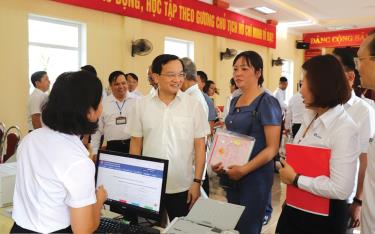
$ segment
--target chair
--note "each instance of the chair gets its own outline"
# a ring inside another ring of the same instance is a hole
[[[1,164],[2,163],[4,163],[15,154],[21,137],[21,133],[19,127],[15,125],[16,126],[12,126],[6,131],[4,140],[4,144],[6,144],[6,151],[2,158]]]
[[[1,159],[1,158],[3,151],[4,137],[6,129],[5,124],[1,122],[0,123],[0,161]]]

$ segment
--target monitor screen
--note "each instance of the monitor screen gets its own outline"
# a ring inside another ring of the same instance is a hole
[[[139,216],[159,220],[163,205],[163,196],[165,193],[166,180],[167,176],[168,161],[166,160],[151,158],[143,156],[138,156],[116,152],[108,151],[99,151],[97,163],[96,180],[96,186],[103,185],[108,194],[106,204],[110,205],[112,211],[112,206],[124,206],[124,212],[135,212]]]

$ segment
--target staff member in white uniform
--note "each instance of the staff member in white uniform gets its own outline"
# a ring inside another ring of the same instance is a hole
[[[375,148],[374,135],[370,140],[370,144],[368,150],[368,157],[367,168],[365,176],[364,185],[364,194],[361,219],[362,222],[361,227],[361,233],[367,234],[371,234],[375,233],[375,167]],[[361,82],[363,87],[375,90],[375,31],[372,31],[366,39],[362,43],[358,52],[358,68],[361,78]]]
[[[356,178],[357,178],[353,193],[349,198],[347,203],[351,204],[349,209],[350,215],[350,223],[348,233],[353,233],[353,228],[360,226],[360,214],[363,196],[363,185],[366,167],[367,165],[367,150],[369,145],[369,141],[375,133],[375,116],[374,109],[364,100],[356,96],[353,87],[355,76],[355,66],[354,57],[351,51],[346,48],[337,48],[332,52],[339,60],[342,64],[351,90],[351,96],[348,102],[344,104],[344,108],[357,125],[358,127],[360,138],[360,144],[361,152],[359,156],[359,167],[356,174]]]
[[[103,102],[103,111],[99,119],[99,127],[95,134],[92,137],[91,143],[93,148],[93,153],[96,155],[100,146],[101,136],[104,135],[104,140],[107,141],[107,150],[129,153],[130,139],[130,135],[125,133],[125,127],[128,121],[128,117],[132,107],[134,105],[129,94],[127,81],[125,75],[122,71],[115,71],[110,74],[109,79],[108,79],[112,94],[106,97]]]
[[[141,97],[144,95],[137,89],[138,85],[138,76],[136,74],[132,73],[127,73],[126,76],[126,81],[127,79],[129,93],[130,93],[135,97]]]
[[[330,199],[329,216],[324,216],[311,213],[286,205],[283,209],[277,225],[276,233],[285,234],[317,234],[342,234],[346,231],[348,220],[348,206],[346,201],[352,193],[354,187],[358,156],[360,152],[358,128],[344,109],[342,105],[348,101],[350,93],[350,89],[341,64],[333,55],[320,55],[312,58],[304,63],[302,67],[305,73],[301,91],[307,110],[302,125],[294,140],[296,144],[327,148],[331,149],[331,155],[329,164],[330,176],[319,176],[315,178],[297,174],[292,167],[283,160],[281,160],[285,167],[280,169],[280,178],[284,183],[293,185],[312,194]]]
[[[297,93],[291,97],[288,104],[285,119],[285,130],[287,133],[291,131],[293,137],[295,137],[301,125],[303,120],[303,116],[306,110],[301,93],[300,92],[300,86],[299,89]]]
[[[288,85],[288,81],[286,77],[280,77],[279,82],[279,86],[277,90],[275,90],[273,94],[276,99],[278,100],[280,105],[283,112],[283,115],[285,115],[287,107],[286,100],[286,90]]]
[[[129,119],[129,132],[131,136],[130,154],[142,155],[169,160],[168,173],[165,201],[167,211],[170,221],[177,217],[186,216],[188,212],[200,195],[200,189],[205,162],[205,138],[208,128],[207,117],[201,104],[193,98],[180,91],[181,86],[185,77],[183,63],[177,56],[173,55],[164,54],[156,57],[152,64],[153,77],[159,85],[157,92],[137,100],[136,102],[135,109]]]
[[[13,201],[13,212],[12,216],[15,222],[10,233],[29,233],[33,232],[44,233],[56,232],[61,233],[91,233],[98,228],[100,217],[100,212],[107,195],[103,187],[99,187],[95,195],[95,186],[94,182],[95,170],[94,163],[88,158],[88,152],[80,140],[79,135],[93,133],[97,127],[97,121],[102,109],[101,99],[102,87],[100,80],[95,76],[85,71],[62,73],[56,80],[47,103],[42,113],[43,122],[45,126],[30,133],[22,140],[17,152],[17,167],[16,182]]]
[[[31,95],[30,95],[28,103],[28,114],[29,112],[28,119],[29,131],[42,127],[41,115],[42,111],[42,107],[48,99],[48,95],[45,93],[48,91],[50,84],[49,78],[48,77],[47,72],[43,71],[39,71],[34,73],[31,77],[31,81],[33,85],[35,88]]]

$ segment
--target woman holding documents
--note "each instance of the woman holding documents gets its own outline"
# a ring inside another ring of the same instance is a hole
[[[221,175],[221,183],[224,187],[227,193],[227,198],[230,203],[242,205],[246,207],[236,227],[242,234],[259,234],[261,231],[265,210],[271,190],[273,179],[273,158],[277,153],[279,146],[280,127],[281,123],[282,115],[279,103],[276,99],[261,89],[263,81],[263,64],[261,56],[253,51],[245,51],[236,56],[233,63],[233,75],[236,85],[242,91],[241,95],[233,98],[230,105],[229,112],[226,118],[225,123],[227,130],[254,137],[255,143],[248,162],[243,165],[236,165],[230,166],[225,172],[222,164],[217,164],[212,167],[213,170]]]
[[[280,170],[280,177],[283,182],[294,186],[309,193],[328,199],[326,215],[319,214],[293,207],[287,204],[283,209],[278,222],[276,233],[285,234],[292,234],[296,233],[313,234],[340,234],[345,233],[348,222],[348,206],[346,202],[353,190],[357,165],[357,159],[360,152],[359,136],[356,125],[345,111],[342,104],[346,103],[350,96],[350,89],[342,67],[339,61],[333,55],[324,55],[314,57],[303,64],[304,76],[301,92],[307,110],[301,127],[294,139],[294,144],[330,149],[330,157],[326,162],[329,169],[329,176],[308,177],[304,175],[303,171],[299,174],[286,162],[282,159],[283,166]],[[320,155],[316,155],[318,161]],[[305,197],[301,196],[300,201]]]
[[[45,126],[30,133],[23,139],[17,150],[17,170],[13,204],[13,212],[12,216],[15,222],[10,233],[72,233],[92,233],[97,229],[100,218],[100,212],[107,195],[102,186],[95,193],[95,166],[88,156],[88,152],[78,136],[93,133],[98,126],[97,122],[102,110],[101,98],[102,94],[102,86],[100,80],[94,75],[85,71],[62,73],[57,79],[52,89],[47,103],[42,111],[42,119]]]

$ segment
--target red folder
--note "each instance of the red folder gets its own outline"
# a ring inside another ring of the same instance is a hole
[[[299,173],[304,176],[315,177],[324,175],[329,177],[329,163],[331,150],[327,148],[323,148],[291,144],[286,144],[286,162],[291,165],[297,173]],[[307,212],[325,216],[329,216],[329,199],[311,193],[297,188],[292,185],[288,185],[286,195],[286,203],[290,206]]]

